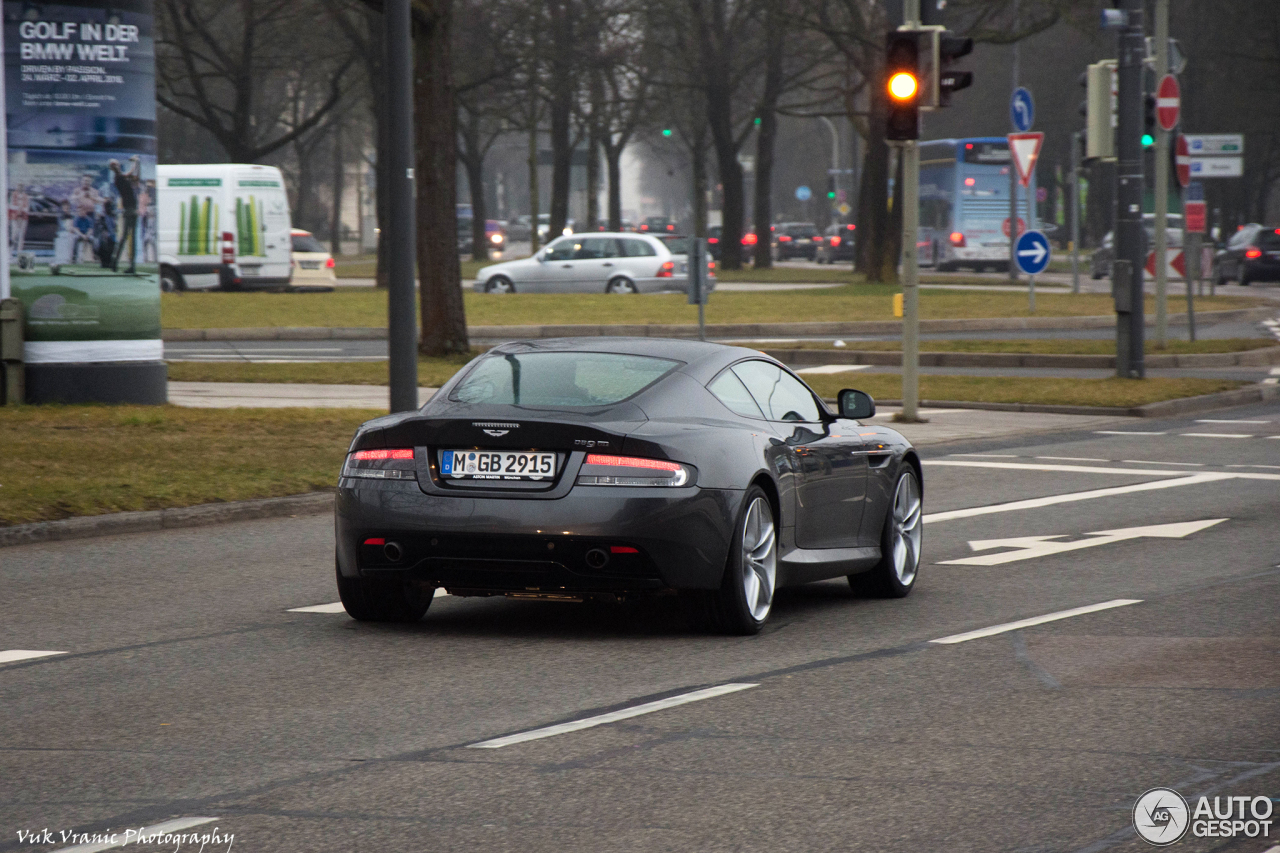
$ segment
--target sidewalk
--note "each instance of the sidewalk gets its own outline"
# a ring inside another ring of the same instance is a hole
[[[179,406],[221,408],[248,407],[331,407],[388,410],[390,390],[384,386],[300,384],[169,382],[169,403]],[[1081,415],[1016,412],[952,408],[919,409],[919,414],[928,424],[893,424],[892,417],[901,407],[881,406],[873,422],[892,426],[917,445],[1089,428],[1124,420],[1112,415]],[[420,402],[424,404],[437,389],[419,388]]]

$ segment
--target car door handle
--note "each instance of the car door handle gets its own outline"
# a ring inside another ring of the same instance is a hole
[[[612,267],[614,263],[610,262],[604,262],[603,265],[605,267]]]
[[[571,268],[571,264],[565,263],[567,264],[562,264],[562,268]]]

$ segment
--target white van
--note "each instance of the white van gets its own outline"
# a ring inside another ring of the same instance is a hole
[[[158,227],[158,253],[162,289],[167,291],[219,287],[226,290],[267,289],[289,286],[292,272],[290,211],[283,178],[279,168],[245,164],[157,165]]]

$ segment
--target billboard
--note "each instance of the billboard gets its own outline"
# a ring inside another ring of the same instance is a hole
[[[157,255],[155,97],[152,0],[125,0],[34,3],[5,0],[3,7],[8,206],[7,252],[12,293],[27,309],[25,358],[29,366],[115,362],[150,362],[163,372]]]

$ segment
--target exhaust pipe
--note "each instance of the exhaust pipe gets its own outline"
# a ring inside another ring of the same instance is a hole
[[[399,543],[393,541],[385,543],[384,550],[384,555],[389,562],[399,562],[403,556],[403,549]]]
[[[600,548],[594,548],[586,552],[585,559],[587,566],[593,569],[602,569],[607,565],[610,559],[609,553]]]

